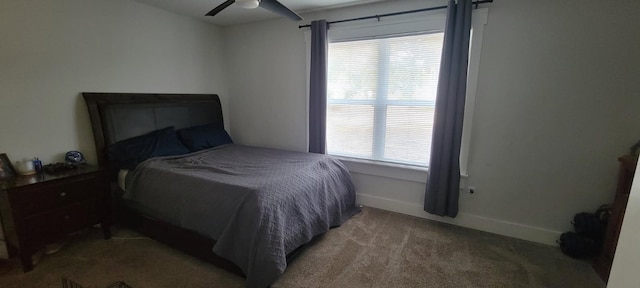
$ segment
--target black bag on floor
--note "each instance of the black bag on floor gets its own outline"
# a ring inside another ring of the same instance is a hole
[[[604,237],[606,231],[606,227],[608,218],[611,213],[611,207],[606,204],[600,206],[598,210],[594,213],[590,213],[584,212],[576,214],[572,222],[575,232],[581,235],[589,237],[601,242]]]
[[[600,247],[599,241],[574,232],[567,232],[562,234],[558,242],[563,253],[571,257],[576,258],[587,258],[596,256],[598,254]]]
[[[603,222],[598,215],[591,213],[582,212],[575,215],[572,223],[574,227],[575,232],[581,235],[596,239],[600,239],[604,236],[606,227],[606,223]]]

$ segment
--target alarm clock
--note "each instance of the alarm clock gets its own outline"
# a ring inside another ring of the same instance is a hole
[[[66,163],[76,165],[80,164],[85,163],[85,160],[83,154],[78,151],[70,151],[65,154],[65,162],[68,162]]]

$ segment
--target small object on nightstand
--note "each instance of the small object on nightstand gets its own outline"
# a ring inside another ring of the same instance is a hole
[[[65,154],[65,160],[67,163],[76,165],[85,163],[85,161],[84,157],[81,152],[77,151],[70,151]]]
[[[42,172],[43,167],[42,165],[42,161],[41,161],[36,157],[34,157],[33,161],[35,170],[39,173]]]
[[[0,181],[9,179],[15,177],[17,173],[16,172],[8,157],[6,153],[1,153],[0,156]]]
[[[16,168],[19,174],[24,176],[27,175],[32,175],[36,173],[36,172],[33,161],[31,160],[24,160],[20,161],[16,161]]]
[[[48,164],[43,167],[45,168],[43,168],[45,172],[53,174],[66,172],[72,170],[77,169],[78,165],[63,163],[57,162],[59,163]]]

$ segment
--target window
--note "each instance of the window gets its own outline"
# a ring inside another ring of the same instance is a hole
[[[428,121],[432,121],[443,33],[446,20],[446,11],[438,10],[411,17],[404,16],[384,18],[379,21],[332,24],[328,34],[329,40],[329,73],[327,113],[327,149],[330,154],[348,157],[341,159],[351,171],[413,181],[427,177],[404,177],[416,171],[425,171],[429,162],[431,127]],[[467,90],[460,160],[461,174],[466,177],[470,143],[484,27],[487,22],[488,8],[473,10]],[[310,52],[311,34],[308,29],[305,33],[307,45],[307,64],[310,64]],[[420,40],[427,52],[415,52],[414,47]],[[412,83],[421,77],[425,80],[420,85]],[[354,158],[374,161],[349,161]],[[409,55],[420,61],[409,61]],[[419,73],[409,73],[410,69],[415,69]],[[389,163],[399,163],[404,165],[389,165]]]
[[[371,39],[335,42],[329,44],[327,119],[327,149],[329,154],[380,161],[424,166],[428,166],[436,95],[443,39],[443,32],[397,36]]]

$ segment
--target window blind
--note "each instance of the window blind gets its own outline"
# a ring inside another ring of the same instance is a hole
[[[430,158],[431,136],[443,38],[443,33],[425,34],[338,42],[329,44],[327,112],[327,149],[329,154],[358,158],[423,166],[427,166]]]

